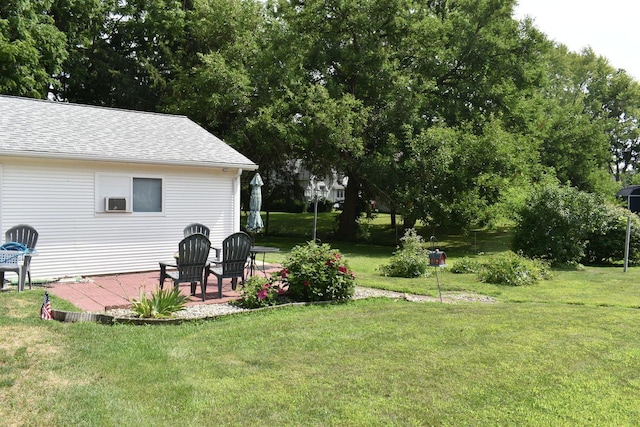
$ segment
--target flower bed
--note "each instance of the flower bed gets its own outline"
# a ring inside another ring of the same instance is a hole
[[[357,281],[355,275],[339,251],[330,248],[328,244],[318,244],[313,241],[306,244],[294,247],[289,255],[282,264],[283,268],[267,277],[254,276],[246,281],[242,296],[235,304],[244,308],[253,308],[271,306],[291,302],[340,301],[352,299]]]

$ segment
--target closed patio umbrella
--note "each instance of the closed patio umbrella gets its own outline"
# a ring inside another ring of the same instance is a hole
[[[249,216],[248,214],[246,229],[250,232],[259,232],[263,227],[263,222],[260,214],[262,193],[261,195],[261,187],[263,182],[259,173],[257,173],[250,182],[251,188],[251,192],[249,204]]]

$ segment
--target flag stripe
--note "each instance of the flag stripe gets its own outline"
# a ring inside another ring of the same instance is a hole
[[[45,320],[52,320],[52,313],[49,296],[48,292],[45,291],[43,303],[40,312],[40,317]]]

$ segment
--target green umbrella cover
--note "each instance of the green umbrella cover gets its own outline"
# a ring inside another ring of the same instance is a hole
[[[250,211],[247,220],[246,230],[250,232],[259,232],[264,226],[260,215],[262,194],[261,193],[261,187],[263,182],[259,173],[257,173],[250,182],[251,188],[251,192],[249,204]]]

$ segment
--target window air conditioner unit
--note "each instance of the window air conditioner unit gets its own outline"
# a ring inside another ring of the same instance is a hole
[[[128,198],[106,197],[105,200],[105,212],[128,212]]]

